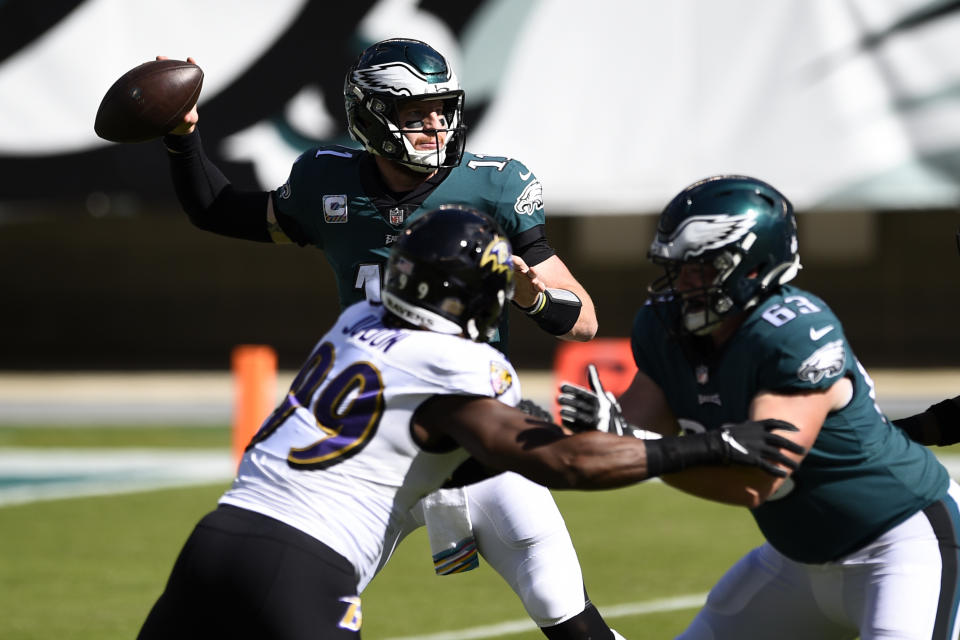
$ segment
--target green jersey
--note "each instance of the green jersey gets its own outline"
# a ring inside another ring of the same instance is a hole
[[[928,449],[912,441],[891,423],[876,405],[873,383],[851,349],[839,320],[823,301],[802,289],[786,286],[752,310],[736,333],[714,354],[706,356],[668,331],[658,317],[674,303],[648,304],[636,315],[632,333],[632,348],[637,366],[659,385],[682,427],[689,430],[713,429],[747,420],[750,401],[763,390],[784,393],[828,388],[844,375],[853,382],[854,396],[844,408],[829,413],[817,438],[800,467],[769,500],[751,512],[767,540],[784,555],[801,562],[822,563],[839,558],[863,546],[946,494],[949,480],[946,470]]]
[[[444,170],[410,193],[399,197],[388,193],[382,184],[372,156],[365,151],[339,146],[321,146],[304,152],[294,164],[287,183],[271,194],[281,228],[299,244],[321,248],[335,275],[341,309],[365,298],[379,302],[384,269],[391,246],[406,223],[423,213],[444,204],[466,205],[490,215],[499,223],[514,246],[514,251],[526,259],[522,249],[540,242],[539,258],[527,262],[534,265],[545,258],[544,216],[541,183],[522,163],[508,158],[478,155],[465,152],[459,166]],[[505,314],[495,346],[502,349],[507,339]]]

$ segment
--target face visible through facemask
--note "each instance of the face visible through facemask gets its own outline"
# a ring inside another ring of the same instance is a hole
[[[673,286],[675,293],[681,302],[684,327],[687,331],[696,335],[706,335],[712,332],[723,318],[715,310],[711,304],[715,293],[715,287],[719,272],[715,267],[708,263],[692,262],[681,265],[674,278]]]
[[[401,130],[409,157],[416,163],[438,168],[444,161],[446,143],[450,134],[447,130],[449,124],[444,111],[444,101],[436,99],[416,99],[397,103],[397,125]]]

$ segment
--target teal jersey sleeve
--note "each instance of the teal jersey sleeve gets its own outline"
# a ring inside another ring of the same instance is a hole
[[[348,204],[362,194],[358,166],[361,151],[337,145],[311,148],[299,156],[292,166],[287,181],[272,193],[274,207],[283,227],[284,218],[295,226],[297,244],[309,244],[324,250],[328,243],[325,232],[333,225],[348,223]]]
[[[470,206],[490,215],[500,224],[508,238],[512,238],[545,222],[542,186],[537,177],[520,161],[503,157],[472,154],[468,152],[464,154],[463,160],[424,202],[423,208],[428,210],[443,204],[458,204]]]
[[[757,364],[756,372],[758,389],[776,391],[827,389],[845,375],[852,377],[856,374],[856,360],[844,334],[842,324],[832,311],[822,300],[807,292],[789,288],[780,296],[774,296],[763,303],[745,322],[739,333],[749,337]]]
[[[682,427],[687,431],[710,430],[749,419],[752,398],[766,391],[782,393],[827,389],[845,376],[852,382],[854,394],[846,405],[827,414],[815,442],[799,467],[778,493],[752,512],[767,540],[787,556],[802,562],[827,562],[855,550],[944,494],[948,475],[929,450],[913,442],[889,423],[878,407],[873,383],[854,355],[837,317],[822,300],[803,290],[786,285],[749,312],[741,327],[719,350],[704,349],[701,341],[669,330],[679,319],[675,304],[667,302],[644,306],[635,317],[631,339],[636,365],[659,386]]]

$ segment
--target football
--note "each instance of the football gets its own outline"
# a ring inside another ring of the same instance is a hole
[[[101,102],[96,116],[94,130],[99,137],[114,142],[126,143],[143,142],[161,137],[175,127],[196,103],[201,91],[203,80],[203,72],[199,66],[185,61],[167,59],[147,62],[135,67],[123,75],[108,89]]]

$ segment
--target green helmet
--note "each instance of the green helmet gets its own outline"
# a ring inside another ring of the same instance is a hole
[[[710,333],[727,315],[753,307],[781,285],[793,279],[800,268],[795,216],[790,201],[768,183],[747,176],[719,175],[692,184],[675,196],[660,215],[655,236],[648,253],[649,260],[664,268],[665,273],[649,287],[654,302],[679,302],[683,329],[699,335]],[[702,286],[693,289],[678,287],[678,278],[684,264],[700,269]]]
[[[349,133],[370,152],[399,162],[416,171],[429,172],[441,167],[458,166],[463,154],[466,128],[463,124],[463,108],[464,94],[453,70],[442,55],[426,43],[412,39],[396,38],[375,43],[362,52],[345,76],[344,95]],[[403,135],[410,131],[405,123],[398,122],[398,103],[416,99],[441,101],[446,123],[447,140],[432,151],[417,151]]]

